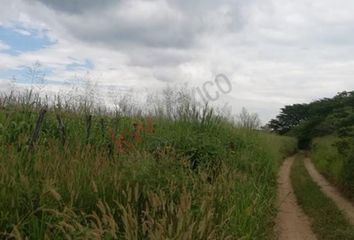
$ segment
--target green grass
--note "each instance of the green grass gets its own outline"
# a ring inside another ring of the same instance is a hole
[[[340,154],[334,144],[340,139],[338,137],[332,136],[327,136],[325,137],[317,138],[313,140],[311,156],[314,163],[319,171],[327,177],[333,181],[336,181],[338,184],[342,179],[342,175],[344,163],[345,159],[344,159],[343,155]]]
[[[313,140],[312,147],[311,156],[316,167],[328,180],[334,184],[349,198],[354,199],[354,186],[353,151],[351,151],[352,147],[349,141],[349,145],[343,145],[343,139],[335,136],[324,136],[326,137],[317,138]],[[341,154],[338,149],[343,149]]]
[[[299,154],[291,170],[291,179],[298,202],[305,212],[310,218],[312,222],[312,227],[319,239],[328,240],[346,239],[347,240],[354,239],[354,227],[348,222],[343,214],[329,198],[322,193],[318,185],[312,180],[305,167],[303,160],[304,156]]]
[[[31,97],[8,100],[0,99],[0,237],[11,237],[19,239],[127,239],[268,239],[272,237],[273,220],[275,215],[276,175],[281,159],[295,151],[296,140],[258,131],[253,131],[237,128],[222,117],[214,115],[210,109],[200,113],[190,106],[181,106],[177,112],[178,117],[172,119],[164,115],[151,115],[91,112],[84,108],[57,105],[49,108],[40,131],[39,138],[32,147],[28,145],[34,130],[43,103]],[[65,138],[58,126],[57,115],[61,118],[65,126]]]

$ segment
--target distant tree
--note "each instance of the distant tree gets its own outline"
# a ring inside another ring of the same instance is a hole
[[[258,114],[254,113],[249,113],[246,108],[242,108],[242,110],[240,114],[238,116],[238,125],[243,128],[252,129],[256,129],[260,128],[261,124]]]
[[[298,138],[300,147],[305,148],[309,146],[312,139],[315,137],[334,134],[340,136],[352,136],[354,129],[354,92],[342,92],[331,98],[326,98],[311,102],[310,104],[296,104],[283,107],[279,115],[268,123],[267,127],[274,132],[281,134],[285,134],[295,136]]]
[[[43,90],[43,89],[46,85],[47,84],[46,73],[45,69],[44,69],[42,64],[38,61],[36,61],[33,65],[27,68],[27,74],[26,72],[27,78],[31,84],[31,89],[33,90],[34,88],[39,91]]]
[[[273,119],[269,122],[268,127],[273,131],[280,134],[284,134],[288,132],[293,128],[297,126],[308,118],[308,105],[306,104],[293,104],[295,105],[285,106],[285,107],[281,109],[281,113],[275,118],[277,119]]]

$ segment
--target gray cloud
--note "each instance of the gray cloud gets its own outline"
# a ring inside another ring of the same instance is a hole
[[[313,94],[317,97],[334,95],[337,91],[354,89],[354,83],[351,79],[354,73],[354,57],[352,53],[354,48],[354,2],[350,0],[340,0],[334,4],[332,0],[247,0],[105,0],[101,1],[87,0],[30,0],[12,0],[7,9],[0,9],[0,21],[23,22],[46,28],[59,41],[55,48],[31,55],[24,56],[20,59],[2,57],[0,63],[24,62],[41,57],[57,67],[67,62],[67,57],[74,57],[82,60],[89,59],[94,63],[96,74],[102,73],[102,84],[156,87],[159,84],[186,81],[198,86],[220,72],[225,73],[233,81],[234,89],[227,100],[237,109],[244,106],[260,112],[265,120],[284,104],[313,100]],[[61,67],[54,72],[62,78],[68,76]]]
[[[44,4],[49,7],[59,11],[68,13],[73,14],[81,14],[81,13],[99,8],[103,8],[108,7],[108,6],[118,2],[120,0],[83,0],[85,1],[79,0],[59,0],[61,1],[53,0],[32,0],[34,1],[38,1]]]
[[[221,30],[234,31],[240,29],[243,23],[241,15],[241,10],[243,5],[240,0],[228,1],[200,0],[196,1],[136,0],[128,0],[114,1],[110,0],[100,1],[71,1],[37,0],[51,8],[62,13],[56,17],[72,35],[81,40],[105,45],[116,49],[129,46],[140,45],[158,48],[185,48],[193,46],[201,35],[205,33],[220,33]]]
[[[252,0],[246,4],[241,0],[226,1],[202,0],[191,1],[183,0],[138,0],[104,1],[103,5],[97,6],[97,1],[52,1],[36,0],[58,13],[56,16],[56,20],[68,35],[83,42],[111,49],[129,55],[129,65],[135,65],[145,67],[154,67],[154,74],[158,76],[167,75],[163,73],[156,73],[156,69],[177,66],[182,63],[191,61],[197,57],[200,51],[205,51],[205,47],[200,45],[205,36],[215,36],[217,41],[226,34],[239,32],[245,24],[244,9]]]

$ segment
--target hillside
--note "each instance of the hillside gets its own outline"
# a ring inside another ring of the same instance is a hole
[[[87,104],[75,105],[58,101],[50,103],[33,95],[7,96],[0,97],[0,234],[1,238],[30,239],[238,239],[272,239],[274,218],[276,213],[276,175],[281,159],[295,151],[295,139],[278,136],[269,133],[239,128],[223,117],[215,115],[211,108],[199,108],[187,102],[180,102],[175,105],[173,117],[160,113],[143,114],[136,112],[128,114],[118,110],[111,112],[90,108]]]

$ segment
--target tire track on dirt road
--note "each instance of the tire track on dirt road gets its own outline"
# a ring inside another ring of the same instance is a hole
[[[305,162],[305,166],[307,170],[312,178],[317,184],[325,195],[331,199],[344,214],[348,219],[353,226],[354,224],[354,205],[340,194],[340,192],[325,179],[316,169],[312,162],[309,158],[307,158],[303,161]]]
[[[291,167],[294,161],[294,156],[285,160],[280,170],[278,180],[278,200],[279,210],[276,221],[276,228],[275,230],[279,240],[315,240],[317,239],[311,228],[310,222],[308,218],[300,207],[297,203],[296,199],[291,182],[290,177],[290,173]]]

